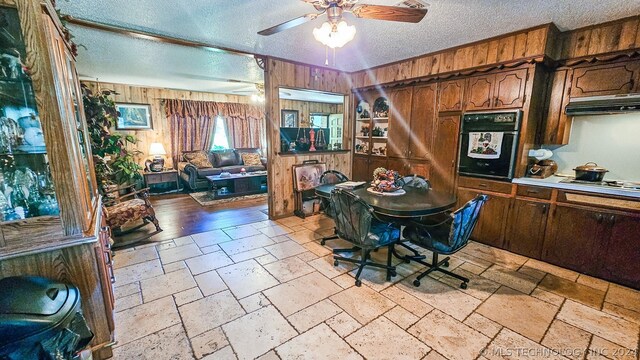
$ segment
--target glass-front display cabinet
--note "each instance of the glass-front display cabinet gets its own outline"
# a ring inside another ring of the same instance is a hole
[[[51,174],[49,159],[32,80],[25,62],[26,56],[25,43],[22,34],[17,9],[0,6],[0,22],[2,26],[0,33],[0,215],[2,222],[7,222],[41,216],[58,216],[60,211],[56,195],[56,189]]]
[[[82,97],[70,43],[66,39],[66,33],[52,5],[47,1],[26,0],[22,1],[0,0],[0,251],[3,246],[10,247],[26,241],[39,242],[67,236],[87,234],[94,228],[98,197],[87,128],[82,105]],[[25,225],[29,228],[32,238],[24,237]]]

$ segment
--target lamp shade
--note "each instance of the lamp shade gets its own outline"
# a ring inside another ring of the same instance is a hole
[[[162,143],[151,143],[149,151],[149,154],[152,155],[156,156],[165,155],[167,154],[165,149],[164,148]]]

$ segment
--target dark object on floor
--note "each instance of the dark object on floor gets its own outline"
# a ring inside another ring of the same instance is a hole
[[[348,177],[342,173],[336,170],[327,170],[321,175],[320,180],[320,184],[335,184],[344,182],[349,181]],[[332,218],[335,216],[332,209],[330,200],[323,198],[321,208],[323,208],[326,215]],[[325,245],[327,240],[338,239],[337,232],[334,227],[334,235],[327,237],[323,237],[321,240],[321,245]]]
[[[45,278],[20,276],[0,279],[0,348],[0,358],[13,360],[40,359],[49,360],[70,359],[89,344],[94,335],[88,327],[81,310],[80,292],[75,286],[59,283]]]
[[[153,208],[149,200],[149,188],[139,190],[135,190],[135,186],[128,186],[130,192],[124,195],[120,195],[120,191],[128,188],[118,188],[108,191],[105,195],[105,200],[103,208],[107,224],[114,232],[114,236],[123,235],[134,231],[152,222],[156,229],[155,234],[163,230],[160,227]],[[123,231],[121,229],[124,225],[141,220],[143,223]],[[148,238],[151,235],[145,235],[141,240]],[[132,198],[129,200],[122,200]]]
[[[356,259],[334,256],[334,266],[338,265],[339,261],[351,262],[359,265],[355,278],[355,286],[362,286],[359,278],[364,267],[369,266],[380,268],[387,270],[387,280],[396,275],[395,267],[391,264],[393,244],[399,240],[400,230],[396,225],[379,220],[376,216],[372,207],[350,192],[339,189],[334,189],[331,196],[331,203],[334,210],[337,235],[341,238],[353,244],[361,250],[361,259]],[[386,265],[369,261],[371,251],[385,246],[389,247]],[[334,253],[338,252],[342,249],[335,249]]]
[[[415,261],[421,264],[429,267],[428,270],[420,274],[413,283],[416,287],[420,285],[420,280],[433,271],[438,271],[450,276],[454,277],[462,281],[460,287],[466,290],[469,279],[443,269],[449,265],[449,257],[438,261],[438,254],[451,255],[467,245],[470,236],[477,222],[480,211],[489,196],[481,194],[468,202],[462,207],[454,212],[446,219],[438,223],[428,223],[428,217],[425,222],[415,223],[405,228],[403,234],[410,242],[433,252],[432,264],[430,264],[414,256],[404,256],[405,261]]]

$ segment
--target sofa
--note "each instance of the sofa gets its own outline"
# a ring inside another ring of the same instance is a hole
[[[178,166],[179,173],[185,188],[194,191],[208,189],[208,182],[205,176],[218,175],[225,171],[233,174],[240,173],[243,167],[247,172],[262,171],[266,171],[267,167],[266,158],[262,157],[261,152],[259,148],[238,148],[232,149],[210,151],[206,152],[202,151],[191,151],[180,154]],[[244,164],[241,153],[254,153],[260,155],[260,161],[261,165],[254,165],[248,166]],[[204,153],[208,160],[208,164],[199,164],[198,162],[190,160],[199,153]],[[206,167],[203,165],[212,165]]]

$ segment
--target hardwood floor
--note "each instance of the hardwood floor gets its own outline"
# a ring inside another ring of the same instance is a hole
[[[187,194],[178,193],[167,195],[154,195],[151,199],[157,218],[163,231],[156,234],[153,225],[148,225],[132,233],[116,238],[116,247],[128,247],[141,244],[139,239],[143,239],[143,243],[164,241],[192,234],[208,231],[213,229],[237,226],[262,221],[268,219],[266,199],[250,200],[239,201],[210,206],[201,206]]]

